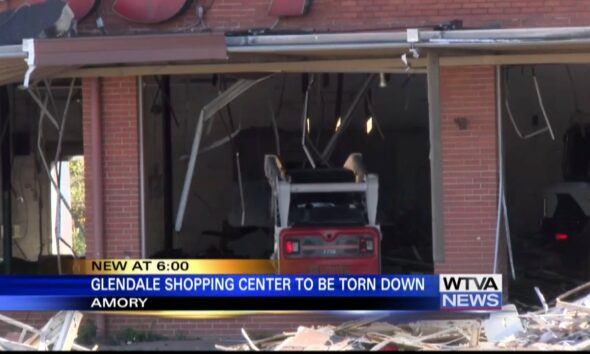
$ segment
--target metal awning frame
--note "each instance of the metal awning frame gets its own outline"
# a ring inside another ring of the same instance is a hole
[[[61,167],[60,156],[62,143],[70,105],[74,92],[76,78],[71,78],[68,89],[68,93],[64,109],[60,115],[57,109],[52,91],[51,80],[47,79],[43,80],[45,91],[41,93],[37,83],[26,89],[39,108],[39,113],[37,140],[37,152],[50,182],[55,190],[58,200],[56,203],[56,222],[55,239],[56,245],[58,274],[62,273],[60,246],[62,242],[66,247],[72,251],[74,258],[78,256],[73,247],[66,240],[61,237],[61,207],[62,203],[70,214],[75,225],[83,229],[83,227],[74,216],[70,205],[60,189],[61,173],[60,174]],[[53,176],[43,148],[43,124],[46,117],[58,133],[58,139],[57,146],[53,162],[57,169],[55,179]],[[52,113],[48,107],[50,103],[53,107],[55,112]],[[59,114],[61,119],[55,119]]]
[[[33,73],[42,78],[161,75],[237,72],[364,72],[406,72],[409,68],[400,58],[411,50],[420,54],[419,58],[408,57],[412,72],[425,72],[427,67],[426,53],[435,50],[440,53],[440,66],[469,65],[491,65],[569,63],[590,63],[590,27],[558,27],[550,28],[494,29],[437,31],[421,31],[417,29],[393,32],[327,33],[242,35],[225,35],[218,33],[207,39],[201,34],[174,34],[52,39],[26,39],[21,46],[0,46],[0,60],[26,59],[24,85],[28,84]],[[202,52],[193,48],[184,50],[182,45],[166,44],[177,52],[165,56],[144,56],[137,54],[154,49],[147,45],[154,39],[167,44],[172,36],[186,43],[207,43]],[[111,57],[103,55],[96,57],[97,48],[107,48],[111,42],[118,46]],[[218,41],[221,37],[225,44],[223,57]],[[75,46],[70,50],[56,50],[67,44]],[[129,43],[133,50],[126,50],[123,43]],[[301,66],[301,62],[306,62],[305,70]],[[57,48],[52,49],[53,42]]]
[[[279,34],[265,35],[225,36],[225,44],[232,61],[215,61],[206,63],[199,57],[185,56],[177,60],[172,59],[166,62],[149,62],[141,58],[126,62],[124,57],[104,62],[93,62],[91,57],[83,57],[79,63],[67,62],[68,66],[59,66],[59,55],[68,56],[68,52],[59,53],[53,52],[51,60],[43,62],[42,53],[31,50],[40,41],[63,41],[42,39],[26,40],[20,50],[15,46],[0,48],[0,60],[24,59],[28,65],[23,86],[28,87],[33,72],[38,72],[41,67],[48,77],[76,77],[177,74],[260,72],[266,73],[283,72],[425,72],[434,70],[429,53],[436,53],[436,66],[475,65],[545,64],[556,63],[590,63],[590,27],[570,27],[566,28],[537,28],[439,31],[420,31],[413,29],[403,32],[340,33],[284,35]],[[248,89],[263,80],[241,80],[205,107],[200,113],[176,219],[176,232],[181,229],[189,191],[203,132],[203,124],[216,112]],[[32,90],[28,90],[41,109],[40,122],[46,115],[56,127],[57,120],[47,110],[47,95],[44,99]],[[253,55],[260,59],[253,62],[243,61],[243,55]],[[401,60],[404,55],[410,58],[406,64]],[[35,80],[45,78],[41,73]],[[338,56],[345,52],[344,59]]]

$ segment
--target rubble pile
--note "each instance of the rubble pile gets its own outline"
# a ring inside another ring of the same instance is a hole
[[[508,334],[495,343],[496,348],[543,350],[590,350],[590,294],[579,295],[590,290],[590,282],[569,291],[557,297],[555,307],[550,307],[542,300],[545,309],[535,312],[530,312],[517,316],[521,321],[523,328]],[[488,321],[494,320],[492,315]]]
[[[590,294],[579,295],[590,290],[590,282],[563,294],[556,299],[554,306],[550,307],[540,295],[543,310],[519,314],[514,305],[505,305],[501,311],[491,313],[486,319],[450,320],[425,320],[401,324],[385,323],[386,315],[357,321],[348,322],[338,326],[300,327],[295,332],[278,334],[267,338],[252,340],[245,329],[241,330],[246,342],[235,346],[226,346],[216,345],[217,349],[227,351],[252,350],[257,351],[266,350],[285,351],[314,350],[337,351],[348,350],[388,351],[399,350],[550,350],[568,351],[590,350]]]
[[[440,350],[464,347],[472,348],[478,345],[481,331],[481,323],[475,320],[451,321],[421,321],[398,326],[385,322],[378,322],[379,318],[349,323],[337,327],[329,326],[315,328],[299,327],[297,331],[292,333],[286,333],[255,341],[248,339],[247,333],[243,331],[247,343],[230,347],[217,345],[216,349],[229,351],[248,350],[272,350],[281,351],[321,350],[330,351],[355,350],[389,351],[394,350]]]
[[[0,322],[7,324],[20,330],[14,336],[0,337],[0,351],[96,351],[99,347],[87,348],[75,343],[83,314],[77,311],[61,311],[54,315],[40,330],[29,325],[4,315],[0,315]]]

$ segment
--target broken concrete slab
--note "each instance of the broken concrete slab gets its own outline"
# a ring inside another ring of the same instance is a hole
[[[493,342],[500,342],[511,336],[522,334],[525,331],[515,305],[510,304],[503,306],[500,312],[491,313],[489,319],[483,322],[483,324],[488,341]]]
[[[328,348],[330,339],[334,334],[333,330],[328,328],[314,329],[303,327],[299,327],[295,335],[285,340],[275,348],[278,350],[294,351],[301,350],[324,350]]]

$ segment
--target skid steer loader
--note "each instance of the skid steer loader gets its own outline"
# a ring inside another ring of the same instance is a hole
[[[277,260],[279,274],[379,274],[381,269],[380,255],[381,233],[376,221],[378,198],[378,176],[365,171],[361,154],[351,154],[342,168],[325,168],[285,170],[279,158],[274,155],[265,155],[265,175],[272,189],[271,206],[271,216],[274,223],[274,249],[273,258]]]

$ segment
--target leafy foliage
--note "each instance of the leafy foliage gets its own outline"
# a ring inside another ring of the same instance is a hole
[[[85,223],[85,194],[84,171],[84,159],[74,159],[69,162],[71,185],[71,206],[73,218],[78,221],[80,226],[84,227]],[[82,228],[74,224],[73,247],[77,255],[85,255],[86,251],[86,240],[83,228]]]

